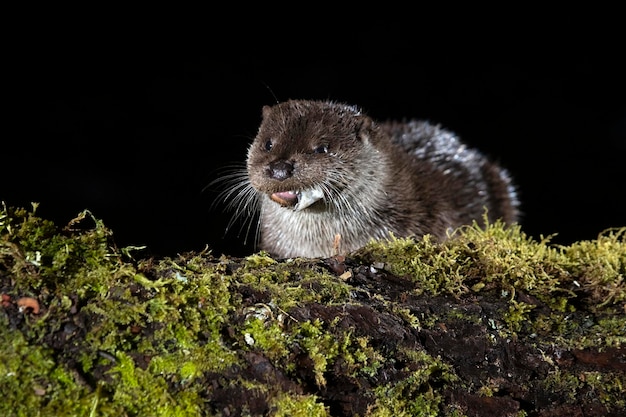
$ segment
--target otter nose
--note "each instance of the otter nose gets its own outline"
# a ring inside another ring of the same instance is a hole
[[[294,168],[293,164],[284,160],[281,160],[270,163],[269,168],[269,176],[274,179],[279,180],[284,180],[291,177]]]

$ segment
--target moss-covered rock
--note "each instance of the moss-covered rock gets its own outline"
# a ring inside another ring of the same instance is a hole
[[[0,208],[0,393],[0,415],[15,416],[413,416],[618,416],[626,411],[626,281],[626,228],[603,232],[597,239],[565,246],[551,245],[549,237],[535,242],[516,226],[508,228],[499,223],[461,228],[446,242],[404,239],[374,242],[353,254],[325,259],[274,259],[262,252],[243,258],[214,257],[209,251],[183,254],[167,259],[142,258],[141,248],[116,248],[111,230],[86,210],[62,228],[38,217],[34,209]]]

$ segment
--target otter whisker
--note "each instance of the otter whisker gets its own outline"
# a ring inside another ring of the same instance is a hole
[[[346,252],[358,249],[373,239],[387,239],[390,235],[420,237],[427,233],[438,239],[446,239],[448,230],[474,221],[483,222],[485,209],[508,223],[516,222],[519,215],[516,191],[507,172],[477,151],[462,143],[453,132],[420,120],[376,122],[357,107],[332,101],[289,100],[262,108],[262,121],[255,137],[248,150],[246,165],[230,167],[214,184],[223,187],[218,200],[234,213],[228,224],[228,230],[238,221],[243,221],[240,231],[245,230],[245,240],[254,231],[254,237],[260,248],[278,257],[306,256],[311,257],[327,257],[337,254],[336,235],[341,236],[341,249]]]

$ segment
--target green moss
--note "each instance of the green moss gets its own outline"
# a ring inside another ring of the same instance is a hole
[[[2,326],[3,340],[8,333],[25,353],[15,358],[15,363],[41,375],[32,375],[32,383],[25,379],[17,384],[33,384],[43,378],[56,378],[45,383],[52,391],[48,396],[46,387],[36,390],[45,394],[33,396],[31,389],[21,391],[30,401],[15,400],[26,409],[52,410],[61,401],[64,412],[46,415],[87,415],[96,408],[100,415],[198,415],[200,401],[193,389],[170,391],[167,383],[184,383],[210,371],[217,371],[232,365],[238,359],[221,341],[222,325],[235,307],[231,303],[228,278],[210,269],[202,271],[187,270],[171,261],[162,260],[159,277],[146,277],[130,264],[122,261],[122,254],[108,241],[112,233],[86,210],[69,223],[66,234],[24,209],[2,212],[0,263],[13,279],[9,295],[14,298],[35,293],[41,306],[41,314],[27,321],[22,333],[10,329],[6,319]],[[83,339],[77,339],[74,354],[82,372],[89,373],[109,367],[112,381],[100,380],[95,387],[90,387],[60,368],[49,368],[55,362],[53,352],[45,348],[44,340],[68,326],[67,317],[78,307],[90,329]],[[150,365],[145,369],[137,368],[126,352],[132,352],[150,358]],[[10,355],[5,346],[1,356]],[[14,415],[15,409],[3,415]],[[84,222],[91,223],[85,229]]]
[[[536,306],[525,303],[512,300],[509,306],[509,311],[504,314],[504,318],[509,328],[514,332],[519,332],[524,325],[528,324],[530,317],[530,313]]]
[[[330,362],[331,364],[339,353],[339,344],[335,339],[334,335],[326,331],[322,328],[322,322],[317,319],[313,321],[308,321],[298,324],[293,335],[294,339],[303,349],[312,361],[316,384],[321,387],[326,384],[324,374],[327,370]]]
[[[405,307],[393,306],[393,310],[395,314],[402,318],[408,325],[415,329],[420,329],[421,325],[420,319],[413,314],[410,309]]]
[[[262,350],[267,357],[273,361],[280,361],[286,359],[289,353],[289,342],[282,325],[277,322],[268,322],[257,317],[254,317],[247,321],[245,325],[241,331],[244,337],[246,344],[256,349]]]
[[[561,371],[557,369],[542,382],[546,390],[553,396],[564,395],[574,404],[581,395],[593,395],[598,397],[601,403],[618,409],[622,409],[626,408],[626,401],[623,397],[623,393],[625,388],[623,376],[610,373],[603,373],[596,371],[585,371],[575,374]]]
[[[311,261],[300,259],[289,260],[279,263],[269,258],[257,255],[246,258],[242,267],[233,273],[233,281],[246,285],[257,291],[264,293],[279,310],[285,311],[295,306],[315,302],[328,304],[349,302],[350,286],[339,280],[325,269],[312,265]]]
[[[349,375],[357,376],[358,375],[364,375],[373,378],[377,375],[382,365],[386,360],[383,354],[371,346],[369,340],[364,337],[358,337],[354,338],[349,334],[344,338],[344,342],[341,347],[342,357],[345,360],[348,367],[346,371]]]
[[[569,261],[568,269],[575,278],[575,285],[590,295],[594,309],[621,305],[626,299],[626,256],[626,228],[611,229],[599,235],[597,239],[592,241],[583,241],[577,242],[568,247],[563,247],[562,250]]]
[[[515,226],[506,228],[499,221],[482,228],[475,225],[458,230],[448,241],[398,239],[372,243],[356,253],[346,265],[355,272],[361,265],[384,270],[414,284],[414,290],[385,296],[349,280],[344,281],[318,260],[296,259],[279,262],[262,252],[239,260],[212,257],[209,253],[187,254],[173,258],[132,260],[136,248],[115,248],[110,230],[86,210],[61,229],[35,215],[36,204],[31,211],[3,207],[0,211],[0,274],[3,305],[0,316],[0,384],[6,400],[0,403],[0,415],[72,415],[160,415],[191,416],[219,414],[210,401],[212,393],[240,388],[263,399],[274,415],[330,415],[328,385],[338,379],[348,388],[366,390],[363,401],[371,401],[368,416],[463,415],[457,410],[446,407],[442,392],[447,388],[464,389],[476,394],[493,395],[502,385],[494,380],[465,388],[449,362],[426,353],[416,341],[411,348],[371,338],[361,329],[345,326],[350,308],[365,306],[405,326],[408,339],[426,329],[433,335],[446,323],[461,322],[486,327],[489,344],[526,337],[540,351],[618,348],[626,344],[626,229],[609,230],[594,240],[563,246],[551,245],[549,237],[536,242]],[[561,371],[547,355],[550,373],[536,383],[575,402],[581,395],[596,396],[602,404],[623,406],[623,374],[585,370],[574,374]],[[489,299],[495,307],[489,311],[459,307],[429,311],[410,304],[425,297],[465,300],[466,305]],[[293,384],[271,386],[248,372],[250,352],[268,361],[277,375]],[[41,308],[39,314],[18,310],[15,301],[27,296],[36,299]],[[313,316],[311,306],[317,306],[327,320]],[[294,392],[284,387],[297,385],[300,391]]]
[[[116,355],[116,364],[109,372],[113,379],[112,387],[115,391],[110,400],[122,410],[132,415],[177,416],[197,416],[200,411],[200,402],[196,392],[192,389],[179,391],[174,394],[168,390],[165,380],[155,377],[149,372],[136,367],[134,361],[122,351]]]
[[[552,393],[552,395],[564,395],[569,401],[573,403],[578,395],[578,391],[581,386],[581,381],[576,376],[566,372],[562,372],[557,368],[552,372],[543,380],[542,384],[545,388],[546,392]]]
[[[563,291],[561,281],[569,275],[564,267],[569,264],[561,249],[548,246],[549,238],[537,242],[525,235],[518,226],[505,227],[502,223],[496,222],[483,228],[476,225],[459,229],[451,238],[442,244],[435,243],[428,236],[417,242],[407,238],[373,242],[359,252],[362,257],[384,264],[386,269],[397,275],[409,277],[418,284],[417,294],[426,292],[432,295],[447,293],[457,296],[473,291],[478,292],[497,288],[505,294],[515,295],[515,290],[523,290],[544,298]]]
[[[268,306],[259,306],[247,310],[248,318],[241,330],[245,342],[250,350],[260,351],[278,367],[283,369],[288,373],[293,374],[295,370],[293,360],[294,355],[306,355],[309,359],[317,386],[322,387],[326,384],[325,374],[339,358],[346,374],[355,376],[360,375],[375,376],[385,358],[375,349],[371,347],[366,337],[354,337],[352,331],[332,332],[328,330],[335,327],[337,319],[330,323],[323,323],[320,319],[287,325],[279,319],[273,317]]]
[[[383,264],[385,269],[396,275],[408,277],[417,283],[416,294],[420,295],[426,293],[433,295],[438,295],[444,292],[459,295],[467,292],[464,282],[464,277],[461,273],[463,263],[469,259],[461,254],[454,248],[446,248],[434,242],[429,235],[417,242],[408,238],[393,238],[389,241],[373,241],[358,252],[358,256],[370,260],[375,264]]]
[[[256,268],[262,268],[273,265],[277,264],[277,261],[272,258],[268,253],[262,251],[255,254],[246,257],[246,264],[245,269],[248,270]]]
[[[515,334],[525,325],[531,334],[559,330],[554,336],[570,346],[581,348],[597,344],[597,337],[602,338],[607,346],[616,346],[623,342],[625,327],[623,314],[626,308],[626,228],[608,231],[598,236],[598,240],[578,242],[568,247],[550,244],[550,237],[537,241],[524,234],[518,225],[507,227],[499,221],[490,224],[485,218],[486,226],[481,227],[476,224],[458,229],[450,239],[441,244],[434,243],[428,236],[418,242],[407,238],[373,242],[356,253],[358,259],[373,265],[382,265],[384,269],[396,275],[408,278],[416,283],[415,295],[429,294],[433,296],[448,294],[458,297],[472,293],[480,294],[484,293],[499,294],[509,302],[504,331]],[[590,330],[574,324],[563,323],[582,303],[601,316],[620,315],[614,320],[601,320],[594,330],[594,342],[589,342],[585,335]],[[553,313],[549,318],[540,315],[535,323],[533,309],[537,306],[517,299],[520,292],[533,297],[550,308]]]
[[[327,407],[320,403],[316,396],[304,395],[287,395],[283,394],[276,398],[275,397],[271,403],[272,409],[271,415],[275,417],[319,417],[330,416]]]
[[[44,346],[30,346],[20,331],[4,331],[0,340],[0,348],[2,359],[0,363],[0,385],[5,400],[0,402],[0,415],[27,415],[33,410],[41,410],[47,401],[47,397],[52,386],[60,382],[64,385],[63,398],[57,398],[62,402],[64,398],[73,397],[76,389],[72,379],[63,374],[63,370],[57,371],[51,350]],[[81,413],[87,414],[89,409],[89,400],[83,400]],[[62,378],[56,383],[52,380],[55,376]],[[6,322],[2,325],[5,329]]]
[[[626,388],[626,382],[622,375],[617,375],[610,373],[604,373],[596,371],[589,371],[587,372],[582,372],[579,377],[585,384],[600,400],[600,402],[607,406],[615,407],[618,409],[626,409],[626,400],[623,395]]]
[[[449,414],[443,410],[442,404],[443,398],[441,394],[442,388],[454,381],[458,380],[451,367],[443,362],[440,358],[434,358],[425,352],[405,350],[404,354],[411,359],[411,368],[417,367],[417,370],[408,372],[408,376],[399,382],[381,386],[375,389],[376,397],[375,405],[368,415],[369,417],[414,416],[434,417]]]
[[[614,316],[604,316],[598,321],[597,325],[592,326],[590,330],[591,333],[595,332],[596,336],[605,342],[606,346],[615,347],[626,346],[626,315],[616,315]],[[586,348],[590,346],[582,346]]]

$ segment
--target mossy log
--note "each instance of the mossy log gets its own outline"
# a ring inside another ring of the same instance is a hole
[[[518,226],[506,227],[500,223],[460,228],[445,242],[391,238],[388,242],[373,242],[357,252],[325,259],[274,259],[261,251],[245,258],[216,257],[208,250],[159,259],[142,257],[141,247],[116,248],[111,230],[86,210],[62,228],[37,216],[34,209],[0,208],[0,384],[2,416],[510,416],[619,416],[626,411],[626,228],[604,231],[597,239],[561,246],[527,237]]]

